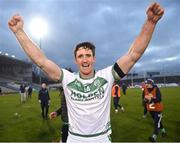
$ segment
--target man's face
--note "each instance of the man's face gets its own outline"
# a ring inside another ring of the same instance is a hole
[[[146,88],[150,89],[154,87],[150,84],[147,84],[146,82]]]
[[[44,82],[42,85],[43,90],[44,89],[46,88],[46,84]]]
[[[82,47],[83,48],[78,48],[80,49],[76,52],[75,63],[78,65],[79,71],[82,77],[87,78],[85,77],[89,77],[93,75],[94,70],[93,66],[95,62],[95,57],[93,55],[92,51],[89,49],[85,49]]]

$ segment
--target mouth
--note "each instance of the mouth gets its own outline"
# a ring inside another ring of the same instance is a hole
[[[86,69],[87,67],[88,69],[90,65],[86,63],[81,65],[83,66],[82,67]]]
[[[82,67],[86,68],[89,67],[89,64],[82,64]]]

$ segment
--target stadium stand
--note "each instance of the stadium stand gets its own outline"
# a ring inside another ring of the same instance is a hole
[[[135,86],[137,87],[140,86],[141,82],[142,82],[149,78],[153,79],[156,84],[162,86],[180,86],[180,74],[178,73],[162,73],[164,74],[157,72],[159,74],[150,74],[149,76],[149,72],[148,72],[145,77],[143,74],[131,74],[133,75],[129,74],[120,81],[128,85]],[[154,71],[153,73],[155,73]]]
[[[0,77],[12,80],[21,82],[22,81],[27,81],[32,82],[32,64],[28,62],[22,61],[18,59],[13,58],[5,55],[0,55]]]
[[[40,86],[40,77],[39,77],[41,74],[41,82],[45,82],[49,85],[49,89],[57,89],[60,85],[50,80],[42,73],[37,70],[37,67],[31,63],[20,60],[16,58],[1,54],[0,55],[0,85],[3,91],[10,92],[19,92],[19,87],[21,83],[24,83],[28,85],[30,84],[35,90],[39,90]],[[160,85],[161,86],[171,86],[180,85],[180,73],[178,74],[167,73],[163,73],[156,71],[152,71],[154,72],[138,73],[130,73],[121,80],[122,83],[126,83],[126,85],[130,85],[135,87],[140,85],[142,81],[144,81],[148,78],[153,78],[156,84]],[[71,68],[67,69],[68,70],[72,71]]]
[[[10,89],[3,86],[0,86],[1,90],[2,90],[2,94],[12,93],[16,93],[18,91]]]
[[[12,57],[0,54],[0,86],[2,87],[2,91],[7,93],[8,92],[18,92],[19,90],[19,85],[18,83],[26,82],[27,83],[31,83],[32,81],[32,64],[28,62],[23,61]]]

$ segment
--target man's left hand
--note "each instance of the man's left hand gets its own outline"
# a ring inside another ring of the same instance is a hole
[[[150,5],[146,13],[147,15],[148,21],[153,22],[151,23],[156,24],[163,15],[164,13],[164,9],[159,5],[161,4],[155,3],[154,3]]]

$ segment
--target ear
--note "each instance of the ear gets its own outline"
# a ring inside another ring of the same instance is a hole
[[[93,63],[97,62],[96,61],[96,57],[93,58]]]
[[[77,66],[77,61],[75,57],[74,60],[74,62]]]

